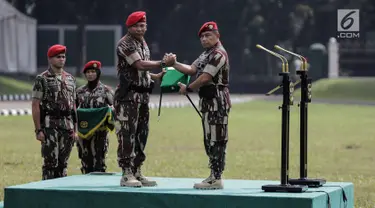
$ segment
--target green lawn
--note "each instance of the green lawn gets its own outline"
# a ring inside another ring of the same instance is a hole
[[[362,77],[356,78],[352,77],[348,78],[343,77],[338,79],[322,79],[312,83],[312,98],[339,100],[356,100],[371,101],[375,101],[375,94],[372,92],[375,87],[375,78],[369,77]],[[296,88],[295,96],[298,97],[300,96],[300,90]],[[299,88],[300,84],[295,87]]]
[[[371,207],[375,202],[375,182],[374,165],[375,155],[374,130],[375,108],[367,106],[356,106],[311,104],[309,118],[309,177],[325,178],[329,181],[340,181],[353,182],[355,186],[355,207]],[[230,116],[228,158],[224,178],[243,179],[279,180],[280,166],[280,139],[281,111],[277,109],[280,102],[257,102],[235,105]],[[151,111],[151,130],[146,152],[148,157],[145,166],[145,173],[149,176],[180,177],[204,177],[208,176],[207,162],[202,141],[202,132],[199,119],[194,109],[189,107],[178,109],[164,109],[161,120],[157,123],[157,110]],[[34,139],[32,119],[29,115],[23,117],[0,117],[0,125],[2,129],[0,136],[0,173],[1,177],[0,186],[0,201],[3,201],[3,187],[40,180],[41,176],[41,165],[40,144]],[[293,106],[291,112],[291,121],[290,178],[299,177],[299,128],[299,111],[297,106]],[[107,162],[110,172],[120,172],[116,160],[116,151],[117,143],[115,135],[111,135],[110,142],[110,150]],[[76,148],[74,148],[69,163],[69,174],[80,174]]]
[[[0,76],[0,95],[5,94],[30,94],[32,89],[32,83],[31,81],[27,81],[19,80],[13,78],[2,76]]]

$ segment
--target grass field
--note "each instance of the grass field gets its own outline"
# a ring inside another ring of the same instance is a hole
[[[372,207],[375,202],[375,185],[374,162],[375,158],[374,127],[375,108],[367,106],[356,106],[311,104],[309,118],[309,177],[324,177],[329,181],[345,181],[353,182],[355,187],[355,204],[357,208]],[[223,178],[240,179],[258,179],[279,180],[280,174],[280,141],[281,111],[277,108],[280,102],[267,102],[255,101],[250,103],[235,105],[230,116],[228,153],[226,170]],[[161,120],[157,123],[157,111],[151,111],[150,126],[151,130],[146,152],[148,157],[144,167],[145,173],[149,176],[180,177],[204,177],[208,176],[207,161],[202,142],[202,132],[199,119],[193,108],[181,108],[179,109],[164,109]],[[34,139],[32,119],[29,115],[22,117],[0,117],[0,124],[2,131],[0,135],[0,177],[0,201],[3,200],[3,187],[11,185],[20,184],[40,180],[42,161],[40,151],[40,144]],[[299,110],[295,105],[291,111],[291,122],[290,177],[299,177],[299,145],[298,138]],[[116,150],[117,144],[116,137],[112,134],[110,140],[110,149],[107,161],[109,172],[120,172],[116,160]],[[76,146],[72,153],[69,163],[69,174],[80,174]]]
[[[3,94],[17,94],[30,93],[32,88],[32,83],[30,82],[23,81],[12,78],[7,77],[3,76],[0,76],[0,95]]]
[[[322,79],[312,83],[312,94],[313,98],[327,99],[336,100],[354,100],[371,101],[375,101],[375,94],[372,92],[375,87],[375,78],[371,77],[357,77],[359,78],[351,77],[342,77],[337,79]],[[300,90],[296,88],[295,96],[298,97],[300,96]],[[296,87],[297,88],[301,87],[299,83]]]

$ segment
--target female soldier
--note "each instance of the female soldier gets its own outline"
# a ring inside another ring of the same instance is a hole
[[[80,118],[79,109],[85,109],[89,108],[94,110],[105,107],[109,107],[113,110],[113,97],[114,93],[112,89],[100,82],[101,68],[101,63],[98,61],[89,61],[84,67],[83,72],[87,80],[87,84],[82,86],[77,89],[78,120]],[[78,154],[82,165],[81,170],[84,175],[91,172],[106,172],[106,166],[105,161],[109,144],[108,131],[102,124],[91,137],[85,138],[80,137],[77,143]],[[92,117],[98,116],[94,112]]]

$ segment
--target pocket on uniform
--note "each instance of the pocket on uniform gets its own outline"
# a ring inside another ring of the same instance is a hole
[[[58,89],[58,85],[54,84],[50,84],[49,86],[48,84],[48,90],[53,93],[58,92],[59,88]]]
[[[228,124],[228,112],[225,110],[219,110],[217,111],[209,111],[207,116],[208,122],[210,125],[223,124]]]
[[[132,122],[136,119],[138,115],[137,114],[137,103],[131,102],[116,102],[115,107],[115,111],[116,119],[117,121],[128,122]]]

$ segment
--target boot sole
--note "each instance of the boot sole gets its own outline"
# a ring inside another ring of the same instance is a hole
[[[130,185],[120,184],[121,187],[127,187],[138,188],[143,186],[141,185]]]
[[[200,188],[194,187],[194,189],[201,190],[215,190],[224,189],[222,188]]]
[[[142,187],[142,184],[141,183],[131,184],[121,183],[120,181],[120,186],[125,187],[138,187],[136,188],[141,187]]]
[[[212,190],[223,189],[223,187],[195,187],[194,185],[194,189],[205,190]]]
[[[147,187],[154,187],[158,185],[156,184],[151,184],[153,185],[146,184],[142,184],[142,186]]]

